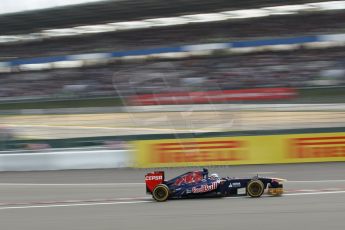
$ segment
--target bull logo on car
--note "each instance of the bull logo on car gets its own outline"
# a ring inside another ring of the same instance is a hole
[[[214,182],[210,185],[203,185],[200,187],[193,187],[192,189],[192,193],[202,193],[214,190],[217,188],[218,184],[217,182]]]

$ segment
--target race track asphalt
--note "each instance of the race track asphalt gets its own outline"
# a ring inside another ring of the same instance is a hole
[[[235,176],[244,177],[258,175],[287,178],[289,181],[285,183],[286,193],[280,197],[274,197],[264,196],[258,199],[244,197],[182,200],[173,200],[161,203],[154,202],[145,192],[143,181],[144,174],[152,170],[142,169],[75,170],[63,171],[20,172],[8,172],[0,173],[0,230],[24,229],[31,230],[49,229],[53,230],[70,229],[75,230],[152,229],[276,229],[282,230],[295,229],[330,229],[338,230],[345,229],[345,163],[339,163],[268,165],[237,166],[227,167],[215,167],[209,168],[210,172],[217,172],[222,176]],[[166,176],[170,178],[193,168],[166,169]]]

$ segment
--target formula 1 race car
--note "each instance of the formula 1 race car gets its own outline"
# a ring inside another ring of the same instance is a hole
[[[247,195],[251,197],[261,197],[267,187],[269,195],[276,196],[283,194],[283,187],[282,183],[285,179],[275,178],[269,178],[256,176],[251,178],[232,178],[228,177],[224,178],[220,178],[217,174],[211,174],[210,177],[207,169],[203,169],[203,170],[188,172],[174,178],[170,180],[166,181],[164,171],[157,171],[149,173],[145,176],[146,188],[147,193],[152,194],[152,196],[155,200],[160,202],[165,201],[168,199],[191,198],[204,197],[220,197],[240,195]]]

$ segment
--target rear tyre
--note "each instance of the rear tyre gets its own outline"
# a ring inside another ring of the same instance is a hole
[[[160,184],[156,186],[152,193],[153,198],[157,201],[160,202],[166,201],[168,199],[169,195],[169,189],[167,185],[163,184]]]
[[[254,198],[261,197],[264,192],[265,187],[262,181],[258,180],[251,180],[248,184],[246,190],[247,190],[247,194],[251,197],[256,197]]]

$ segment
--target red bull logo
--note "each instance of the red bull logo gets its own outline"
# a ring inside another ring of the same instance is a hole
[[[214,190],[216,189],[218,185],[217,182],[214,182],[210,185],[203,185],[200,187],[193,187],[192,189],[192,193],[203,193]]]

